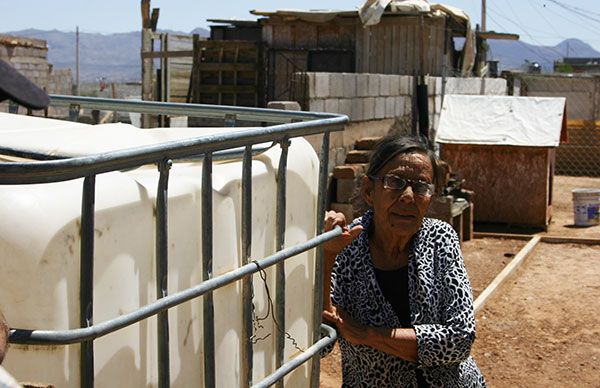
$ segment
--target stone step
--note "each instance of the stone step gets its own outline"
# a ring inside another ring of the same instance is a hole
[[[355,149],[358,150],[373,150],[378,142],[383,138],[381,137],[366,137],[360,139],[356,141],[355,145]]]
[[[333,177],[337,179],[355,179],[360,177],[365,174],[368,165],[365,163],[356,163],[354,164],[348,164],[335,167],[333,171]]]
[[[369,163],[370,157],[370,151],[364,150],[352,150],[347,153],[345,163],[348,164],[358,163],[362,164]]]

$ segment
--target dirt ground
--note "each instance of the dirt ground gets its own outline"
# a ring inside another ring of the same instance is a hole
[[[543,243],[538,246],[519,271],[490,298],[476,317],[478,334],[472,353],[491,387],[600,387],[600,327],[597,316],[600,312],[600,245],[549,244]],[[462,248],[475,299],[524,246],[528,240],[486,238],[465,242]],[[572,193],[573,188],[600,188],[600,178],[556,176],[554,181],[553,200],[553,218],[547,230],[539,234],[552,236],[600,239],[600,226],[582,228],[573,226]],[[341,387],[340,350],[336,349],[321,361],[321,388]],[[515,233],[528,233],[518,229]]]

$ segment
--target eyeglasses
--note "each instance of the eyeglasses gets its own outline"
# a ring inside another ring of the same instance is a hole
[[[435,185],[421,180],[412,180],[404,178],[392,174],[388,174],[383,176],[369,176],[370,179],[375,180],[381,180],[385,189],[398,190],[404,190],[407,186],[411,187],[414,194],[420,196],[424,197],[428,197],[432,195],[435,191]]]

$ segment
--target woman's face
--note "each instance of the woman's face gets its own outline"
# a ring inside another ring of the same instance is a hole
[[[366,177],[363,183],[364,189],[363,193],[366,203],[373,208],[375,228],[400,236],[408,237],[414,235],[420,227],[431,201],[431,196],[416,195],[409,184],[403,189],[393,189],[385,188],[382,180],[378,179],[372,180]],[[382,177],[389,174],[414,181],[418,180],[433,184],[433,169],[429,156],[419,153],[399,154],[389,161],[378,171],[377,176]]]

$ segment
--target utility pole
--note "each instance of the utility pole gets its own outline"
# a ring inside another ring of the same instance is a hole
[[[486,0],[482,0],[481,19],[481,31],[484,32],[486,31]]]
[[[79,48],[80,47],[79,40],[79,28],[80,27],[76,26],[76,87],[75,94],[79,96],[80,94],[80,67]]]

